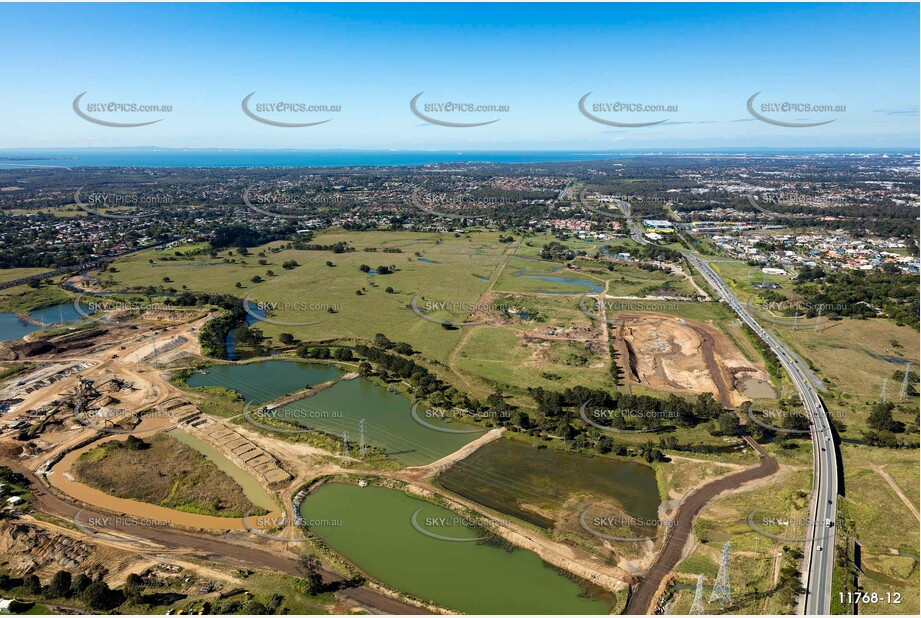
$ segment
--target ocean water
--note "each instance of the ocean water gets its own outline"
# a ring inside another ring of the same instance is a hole
[[[757,156],[827,153],[834,154],[881,152],[897,153],[914,151],[829,148],[824,150],[794,149],[790,150],[764,149],[657,150],[579,151],[486,151],[480,150],[458,151],[328,150],[188,149],[157,148],[82,148],[78,149],[12,149],[0,150],[0,169],[30,166],[66,167],[288,167],[402,166],[465,162],[502,163],[531,163],[609,160],[644,155],[699,155],[706,154],[727,156],[750,154]]]
[[[38,166],[57,167],[330,167],[355,166],[413,166],[439,163],[468,162],[522,163],[598,160],[625,157],[624,153],[601,152],[507,151],[384,151],[338,150],[158,149],[54,149],[40,150],[18,149],[14,150],[0,150],[0,168]]]

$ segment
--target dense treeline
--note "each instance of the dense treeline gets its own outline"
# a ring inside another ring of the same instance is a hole
[[[241,225],[221,226],[216,228],[211,243],[212,249],[218,249],[230,247],[253,247],[275,241],[289,238],[295,230],[290,224],[286,227],[274,230],[261,230]]]
[[[805,313],[810,317],[816,317],[821,309],[823,315],[831,318],[848,317],[863,319],[877,317],[879,312],[899,324],[906,324],[918,330],[920,308],[917,276],[904,274],[888,263],[876,271],[826,271],[819,267],[807,267],[800,271],[795,281],[795,290],[803,299]]]
[[[166,300],[165,304],[177,306],[216,306],[228,312],[207,322],[199,331],[199,340],[204,354],[211,357],[223,359],[227,358],[226,341],[227,334],[245,320],[246,314],[242,300],[229,295],[196,293],[186,291],[173,298]]]

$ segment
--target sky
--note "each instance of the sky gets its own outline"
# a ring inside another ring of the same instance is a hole
[[[0,148],[143,147],[446,150],[580,150],[738,148],[917,148],[919,144],[919,4],[423,4],[105,4],[0,4],[0,84]],[[108,112],[108,102],[172,106],[169,112]],[[339,111],[271,111],[265,103],[339,106]],[[503,111],[446,111],[433,106],[445,102],[508,107]],[[159,122],[142,127],[112,127],[83,118],[74,111],[74,98],[85,92],[77,107],[92,119],[118,123]],[[324,124],[283,128],[256,120],[243,112],[242,99],[253,92],[248,108],[256,117],[276,122]],[[662,107],[643,112],[615,103]],[[746,106],[754,93],[753,110],[768,120],[755,119]],[[826,111],[806,111],[804,104],[832,106]],[[589,92],[583,107],[596,121],[581,113],[578,102]],[[415,115],[409,102],[421,92]],[[458,127],[438,123],[478,124]]]

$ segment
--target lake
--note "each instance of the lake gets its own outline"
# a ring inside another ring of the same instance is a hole
[[[31,318],[49,326],[43,326],[25,321],[15,314],[6,312],[0,314],[0,341],[5,341],[23,338],[27,335],[52,325],[67,323],[76,323],[85,317],[77,311],[73,303],[64,303],[28,312]],[[90,307],[82,304],[83,310],[87,313],[92,313]]]
[[[351,484],[327,483],[308,495],[301,507],[301,515],[308,520],[326,520],[327,526],[311,525],[311,531],[370,576],[393,588],[458,611],[473,614],[605,614],[612,609],[612,597],[596,589],[590,596],[574,581],[545,565],[537,555],[522,549],[512,551],[474,541],[444,541],[424,535],[412,526],[412,516],[420,509],[415,521],[428,531],[448,538],[475,539],[480,533],[458,522],[458,514],[395,490],[374,486],[362,488]],[[439,518],[446,518],[450,524],[438,525]]]

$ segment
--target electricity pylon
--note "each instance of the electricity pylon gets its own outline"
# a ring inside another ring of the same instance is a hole
[[[689,613],[692,615],[700,615],[705,614],[705,610],[702,599],[703,593],[703,583],[704,577],[701,573],[698,577],[695,595]]]
[[[717,599],[723,608],[732,602],[729,567],[731,542],[727,541],[724,545],[721,554],[720,568],[709,600],[711,603]]]

